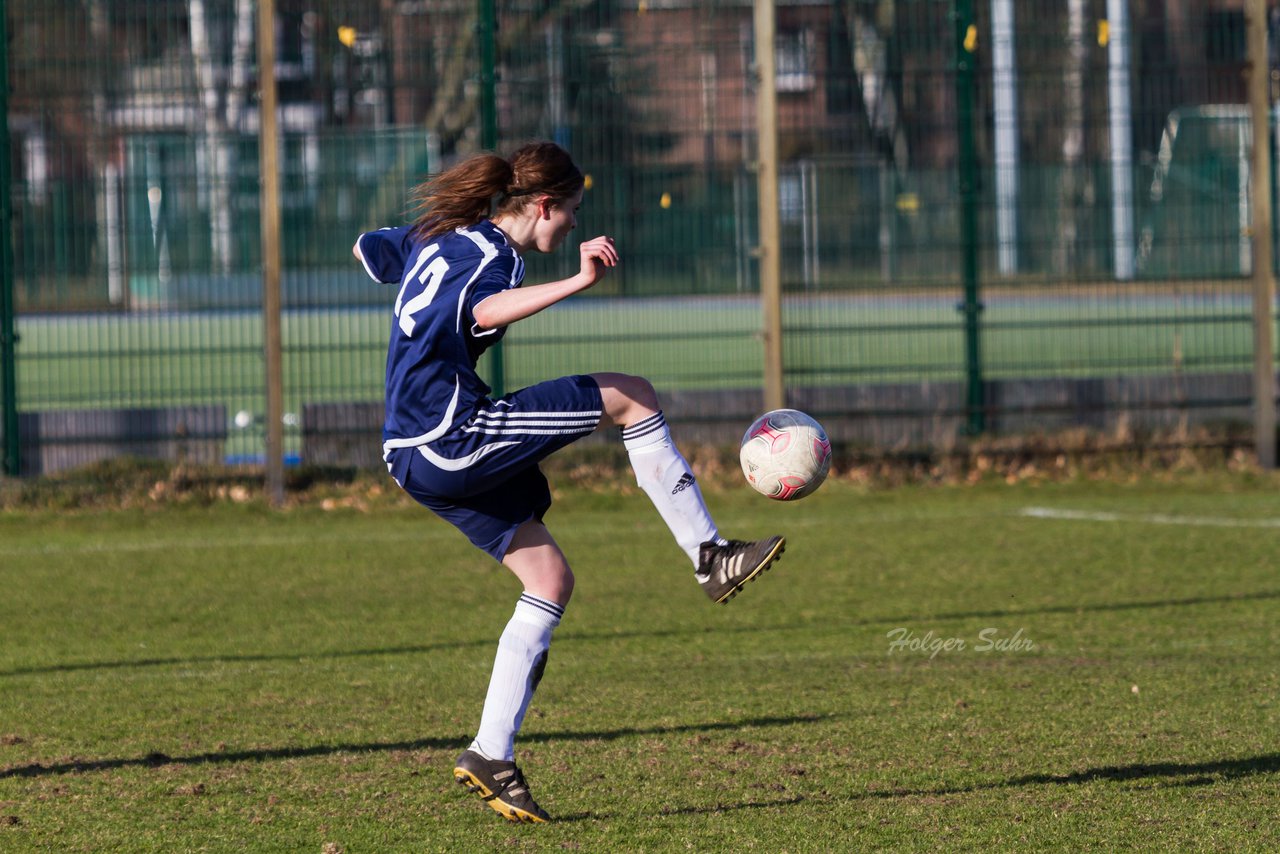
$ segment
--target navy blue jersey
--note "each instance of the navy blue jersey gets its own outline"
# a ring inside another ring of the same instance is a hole
[[[503,336],[506,326],[484,331],[475,325],[473,308],[487,297],[520,285],[525,271],[523,261],[499,229],[487,220],[426,240],[416,237],[409,227],[388,228],[361,234],[357,242],[367,272],[375,281],[401,284],[395,303],[386,370],[386,416],[383,433],[384,449],[413,447],[432,442],[466,421],[491,390],[476,372],[477,361],[484,351]]]

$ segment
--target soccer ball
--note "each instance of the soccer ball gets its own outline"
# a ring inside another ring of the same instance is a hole
[[[745,433],[740,448],[740,462],[748,483],[761,494],[777,500],[795,500],[809,495],[823,483],[829,471],[831,448],[830,441],[821,425],[805,413],[791,409],[780,409],[766,413],[756,420]]]

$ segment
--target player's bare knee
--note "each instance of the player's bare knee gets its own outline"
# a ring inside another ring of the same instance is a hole
[[[617,373],[606,373],[594,375],[600,387],[605,412],[613,423],[622,426],[632,423],[658,411],[659,405],[656,391],[650,382],[642,377]]]
[[[573,572],[566,564],[561,563],[555,566],[549,565],[542,568],[525,579],[525,591],[537,597],[551,601],[563,606],[567,605],[574,589],[575,579]]]
[[[632,387],[629,396],[639,405],[656,412],[659,408],[657,393],[653,386],[645,377],[631,376]]]
[[[555,601],[561,605],[566,605],[571,597],[575,584],[575,576],[571,569],[566,565],[560,578],[561,594]]]

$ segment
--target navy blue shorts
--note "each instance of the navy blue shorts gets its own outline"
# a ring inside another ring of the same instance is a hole
[[[530,520],[541,520],[551,504],[550,488],[537,462],[595,430],[604,412],[598,384],[590,376],[576,375],[539,383],[496,400],[484,400],[462,426],[428,445],[390,450],[385,457],[391,474],[408,494],[462,531],[479,548],[501,561],[518,526]]]

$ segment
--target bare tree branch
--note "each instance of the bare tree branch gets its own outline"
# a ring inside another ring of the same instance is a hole
[[[225,114],[226,127],[233,132],[238,131],[247,97],[250,78],[249,72],[252,53],[255,24],[254,0],[236,0],[235,27]],[[273,38],[275,33],[266,33],[262,37]]]
[[[479,105],[479,91],[466,85],[468,78],[476,73],[478,9],[476,3],[468,4],[466,17],[460,22],[450,55],[443,71],[436,98],[421,125],[428,131],[437,134],[443,150],[454,149],[470,127],[476,122]],[[540,16],[518,16],[510,22],[505,21],[498,38],[498,56],[508,55],[520,44],[551,21],[588,7],[598,0],[564,0],[553,4]],[[385,216],[385,212],[397,208],[407,196],[402,176],[410,167],[411,154],[404,154],[386,174],[366,208],[367,220]]]

